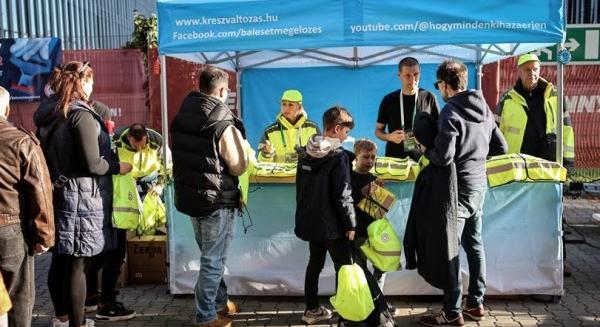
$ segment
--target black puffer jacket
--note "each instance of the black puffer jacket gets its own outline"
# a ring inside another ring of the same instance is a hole
[[[76,256],[89,257],[114,248],[116,235],[111,221],[112,199],[112,182],[111,175],[119,173],[119,165],[111,151],[110,137],[101,119],[89,105],[81,101],[71,103],[67,119],[55,111],[53,105],[38,109],[35,116],[39,132],[45,133],[43,147],[53,182],[61,175],[67,178],[63,186],[55,187],[53,197],[56,228],[56,240],[55,249],[58,253]]]
[[[296,179],[296,199],[295,234],[301,239],[307,241],[323,241],[332,240],[344,237],[346,232],[355,229],[356,222],[352,196],[350,176],[351,170],[351,162],[354,158],[353,154],[340,148],[333,149],[323,157],[315,158],[307,153],[306,147],[298,148],[299,158]],[[312,136],[311,139],[318,138],[322,136]]]
[[[238,178],[229,174],[229,170],[224,160],[219,156],[218,147],[219,140],[226,128],[233,125],[245,136],[243,124],[219,99],[197,92],[191,92],[184,100],[180,110],[175,117],[172,123],[171,129],[173,137],[173,170],[175,186],[175,204],[178,210],[188,215],[196,217],[205,216],[220,208],[238,208],[240,197],[240,192],[238,188]]]

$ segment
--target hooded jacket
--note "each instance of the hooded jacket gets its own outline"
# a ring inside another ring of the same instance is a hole
[[[315,135],[309,139],[307,146],[298,149],[298,163],[296,179],[296,199],[295,234],[301,239],[306,241],[319,242],[345,237],[345,232],[355,230],[356,222],[351,187],[351,163],[354,158],[353,154],[344,150],[323,136]]]
[[[219,141],[225,130],[230,126],[235,126],[245,138],[245,131],[241,120],[234,116],[227,106],[217,98],[194,91],[185,98],[179,111],[173,120],[171,128],[173,139],[173,173],[175,185],[175,204],[178,210],[188,215],[196,217],[206,216],[221,208],[238,208],[240,199],[240,192],[238,188],[238,178],[229,173],[229,168],[226,162],[219,154]]]
[[[448,100],[440,115],[438,122],[439,134],[435,137],[434,146],[427,149],[425,155],[434,165],[445,166],[455,162],[459,185],[480,185],[486,183],[485,161],[488,156],[503,154],[507,152],[507,144],[495,122],[493,114],[488,107],[481,92],[476,90],[466,90],[456,94]]]

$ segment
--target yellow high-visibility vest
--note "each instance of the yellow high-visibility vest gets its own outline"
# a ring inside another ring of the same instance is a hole
[[[267,140],[272,144],[274,151],[274,155],[269,157],[264,155],[259,150],[258,161],[263,162],[297,162],[297,157],[296,146],[305,146],[311,136],[318,133],[318,128],[315,123],[307,119],[306,113],[302,115],[295,124],[291,124],[283,115],[278,114],[276,122],[265,129],[263,139]]]
[[[512,153],[493,157],[486,162],[486,169],[489,186],[492,187],[503,185],[513,182],[536,182],[541,181],[564,182],[566,179],[566,169],[560,164],[556,162],[550,161],[524,154],[518,154]]]
[[[142,214],[141,210],[142,206],[140,198],[137,189],[135,180],[131,174],[127,174],[123,175],[112,175],[113,185],[113,206],[112,219],[114,228],[132,230],[136,230],[139,224]]]
[[[528,118],[526,112],[528,109],[526,100],[513,88],[504,95],[501,102],[500,128],[508,144],[508,153],[520,153]],[[546,119],[546,133],[556,133],[557,101],[556,90],[552,84],[548,82],[544,95],[544,108]],[[574,132],[572,126],[565,125],[563,121],[563,154],[565,159],[574,160],[575,154]]]
[[[130,174],[136,179],[144,177],[160,171],[162,167],[161,157],[160,153],[161,147],[150,140],[148,136],[148,142],[142,150],[138,152],[128,148],[124,140],[130,129],[125,129],[121,134],[115,144],[120,161],[131,164],[133,168]],[[164,174],[163,170],[160,174]]]
[[[385,180],[398,180],[398,181],[415,180],[420,170],[419,164],[408,158],[401,159],[392,157],[377,157],[374,166],[370,172],[378,178]]]

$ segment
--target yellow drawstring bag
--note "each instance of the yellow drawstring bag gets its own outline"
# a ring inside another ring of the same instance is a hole
[[[362,251],[373,264],[376,267],[382,271],[395,271],[401,268],[400,260],[402,245],[394,229],[387,219],[380,219],[373,222],[367,227],[368,239],[361,247]]]
[[[372,297],[364,272],[360,266],[355,263],[350,265],[343,265],[338,272],[338,282],[336,294],[329,299],[331,303],[340,316],[348,320],[355,321],[362,321],[366,319],[375,308]]]

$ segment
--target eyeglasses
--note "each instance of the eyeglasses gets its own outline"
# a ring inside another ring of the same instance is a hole
[[[439,90],[439,84],[444,81],[441,80],[436,81],[434,84],[433,83],[435,89],[438,90]]]
[[[354,122],[352,121],[342,121],[344,122],[339,123],[340,126],[350,128],[348,129],[353,129],[354,127]]]

